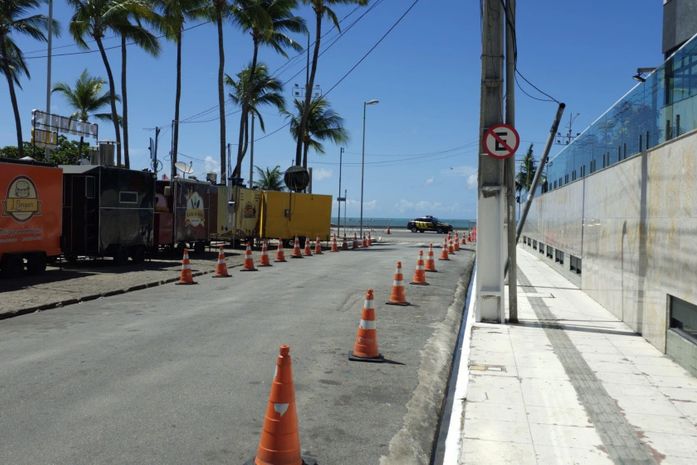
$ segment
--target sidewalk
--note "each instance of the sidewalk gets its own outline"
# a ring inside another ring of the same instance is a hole
[[[457,384],[466,386],[466,396],[455,397],[465,415],[457,453],[451,455],[445,464],[637,464],[692,465],[697,464],[697,380],[635,333],[575,286],[525,250],[518,249],[519,325],[472,324],[469,351],[469,370],[461,369]]]

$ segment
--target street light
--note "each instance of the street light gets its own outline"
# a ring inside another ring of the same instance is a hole
[[[364,169],[365,147],[365,133],[366,111],[366,107],[369,105],[379,104],[379,99],[371,99],[363,102],[363,124],[362,147],[361,172],[361,185],[360,218],[360,237],[363,238],[363,211],[364,189]]]

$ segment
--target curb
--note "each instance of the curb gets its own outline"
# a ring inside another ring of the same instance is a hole
[[[29,307],[14,311],[9,311],[4,313],[0,313],[0,320],[7,319],[31,313],[60,308],[79,303],[95,300],[100,298],[123,294],[148,288],[156,287],[178,281],[180,277],[176,277],[130,286],[125,288],[107,291],[99,293],[85,295],[80,297],[67,299],[60,301]],[[197,271],[192,274],[193,278],[213,273],[215,271]],[[229,268],[237,267],[242,265],[231,265]]]

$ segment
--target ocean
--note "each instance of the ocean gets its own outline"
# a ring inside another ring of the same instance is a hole
[[[376,218],[364,217],[363,220],[364,227],[377,228],[385,228],[388,226],[395,228],[406,228],[407,224],[413,218]],[[451,225],[456,229],[468,229],[476,225],[474,220],[453,219],[445,218],[439,218],[440,221]],[[341,226],[345,225],[348,227],[358,227],[360,223],[360,218],[352,217],[345,218],[341,217]],[[337,217],[332,217],[332,224],[337,225]]]

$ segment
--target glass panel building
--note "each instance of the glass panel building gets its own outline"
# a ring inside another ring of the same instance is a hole
[[[551,159],[547,166],[546,182],[542,192],[553,190],[647,150],[697,128],[697,34],[687,42],[658,68],[633,88],[593,123],[571,143]]]

